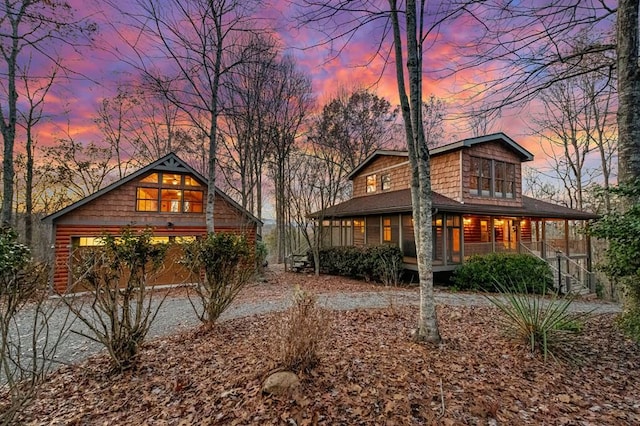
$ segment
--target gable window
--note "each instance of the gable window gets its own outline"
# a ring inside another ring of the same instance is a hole
[[[386,174],[381,176],[381,188],[383,191],[392,189],[391,188],[391,178],[390,174]]]
[[[199,213],[203,212],[204,191],[193,189],[201,186],[201,184],[191,176],[174,173],[153,173],[139,180],[141,185],[136,189],[136,210],[147,212],[190,213]]]
[[[376,191],[376,175],[374,174],[375,175],[370,175],[366,177],[366,191],[367,193],[371,193]]]
[[[471,157],[470,178],[470,194],[486,197],[509,198],[515,198],[515,164],[505,162],[491,159],[476,157]]]

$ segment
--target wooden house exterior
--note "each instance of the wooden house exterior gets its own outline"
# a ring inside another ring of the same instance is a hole
[[[564,286],[587,285],[590,280],[590,246],[588,237],[576,231],[574,227],[598,216],[523,196],[521,163],[533,160],[533,155],[502,132],[460,141],[431,150],[431,169],[433,217],[433,271],[452,271],[471,255],[495,252],[528,252],[549,261]],[[406,269],[416,269],[416,251],[414,238],[410,187],[411,171],[407,152],[379,150],[366,159],[348,176],[353,182],[353,193],[350,199],[313,215],[322,222],[323,242],[324,246],[339,245],[393,244],[402,248]]]
[[[135,230],[152,229],[155,240],[159,242],[175,242],[188,241],[206,234],[205,216],[208,180],[172,153],[160,159],[93,194],[42,219],[51,224],[53,254],[54,258],[51,285],[53,290],[60,293],[67,291],[72,283],[71,265],[74,251],[100,244],[100,237],[106,234],[118,235],[125,226]],[[251,242],[255,242],[260,221],[221,191],[217,189],[214,204],[214,221],[216,232],[226,232],[245,235]],[[161,273],[153,278],[152,284],[159,285],[184,283],[187,277],[185,271],[176,264],[179,251],[175,249],[168,252]]]

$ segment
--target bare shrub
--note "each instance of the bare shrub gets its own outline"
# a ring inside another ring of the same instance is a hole
[[[18,415],[36,397],[39,387],[52,364],[54,356],[66,327],[68,316],[61,318],[56,329],[50,328],[50,319],[56,309],[56,303],[46,300],[45,295],[47,272],[45,265],[33,263],[29,248],[17,242],[17,234],[9,228],[1,228],[0,233],[0,425],[14,424]]]
[[[256,272],[255,256],[245,237],[224,233],[210,234],[204,239],[195,241],[185,246],[185,252],[182,262],[190,270],[192,278],[196,285],[194,289],[200,304],[191,303],[198,317],[202,322],[210,326],[214,323],[233,301],[242,288],[253,278]]]
[[[138,233],[126,227],[119,237],[107,235],[102,238],[104,245],[87,250],[76,257],[74,276],[78,277],[77,285],[89,290],[87,294],[72,296],[64,299],[72,312],[87,326],[88,332],[79,331],[75,332],[102,345],[107,349],[112,365],[112,371],[122,371],[135,366],[139,350],[164,299],[160,299],[157,305],[152,304],[153,293],[146,285],[151,275],[159,271],[167,249],[166,244],[153,244],[150,228]]]
[[[293,298],[293,305],[282,314],[276,332],[276,350],[279,367],[296,372],[309,371],[318,364],[320,357],[320,352],[328,336],[329,328],[329,318],[326,310],[317,306],[315,295],[296,289]]]

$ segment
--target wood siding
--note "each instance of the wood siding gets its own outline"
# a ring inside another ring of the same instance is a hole
[[[462,151],[462,201],[475,204],[505,206],[522,206],[521,161],[517,154],[512,151],[499,142],[489,142],[482,144],[478,144]],[[515,164],[515,198],[495,198],[483,196],[472,195],[470,192],[471,168],[471,158],[472,156],[496,160],[509,163]],[[433,170],[434,175],[440,172]]]
[[[104,234],[119,234],[124,226],[130,226],[135,230],[141,230],[147,227],[152,227],[155,236],[198,236],[206,234],[205,213],[136,212],[136,188],[141,185],[135,180],[118,187],[56,219],[53,224],[54,240],[54,265],[52,279],[53,289],[57,292],[65,292],[70,282],[70,254],[72,250],[72,239],[76,237],[98,237]],[[255,244],[257,228],[256,222],[252,221],[237,208],[218,193],[215,200],[215,209],[214,220],[216,232],[227,232],[237,234],[245,234],[251,243]],[[155,284],[174,284],[175,282],[158,282]]]
[[[462,201],[461,187],[462,189],[460,170],[462,150],[457,151],[445,153],[440,155],[433,156],[431,159],[431,168],[432,172],[431,177],[432,190],[440,194],[458,201]]]
[[[380,156],[374,160],[360,171],[353,179],[353,197],[378,194],[382,191],[381,178],[382,174],[389,174],[391,179],[391,184],[390,189],[384,191],[391,191],[408,188],[410,187],[411,178],[408,157],[404,156],[396,156],[387,155]],[[376,174],[376,192],[366,193],[366,177],[373,174]]]

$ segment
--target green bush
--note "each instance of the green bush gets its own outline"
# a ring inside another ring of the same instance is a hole
[[[320,272],[327,274],[353,277],[391,284],[396,283],[403,268],[403,258],[401,250],[397,246],[383,245],[361,247],[347,246],[323,248],[319,250]],[[313,256],[309,254],[309,259],[313,260]]]
[[[63,299],[73,314],[89,328],[87,332],[76,331],[77,333],[102,345],[107,349],[113,372],[118,372],[133,368],[136,364],[139,351],[162,304],[163,299],[154,307],[152,303],[153,291],[149,289],[148,282],[151,276],[161,271],[167,248],[167,244],[154,244],[152,230],[148,228],[138,232],[126,226],[119,236],[107,235],[102,236],[103,245],[80,251],[76,255],[74,263],[74,276],[79,278],[77,284],[88,291],[86,295],[78,296],[71,295]]]
[[[200,320],[207,325],[211,326],[228,307],[233,301],[242,288],[252,279],[256,271],[255,251],[251,248],[245,237],[226,233],[208,234],[204,239],[198,240],[185,246],[185,253],[181,263],[185,264],[191,273],[192,278],[196,284],[194,289],[201,305],[193,305]]]
[[[553,286],[553,274],[549,265],[543,260],[529,254],[515,254],[494,253],[490,254],[473,256],[457,269],[450,280],[461,290],[476,290],[492,292],[498,292],[502,288],[540,294],[544,293]]]

